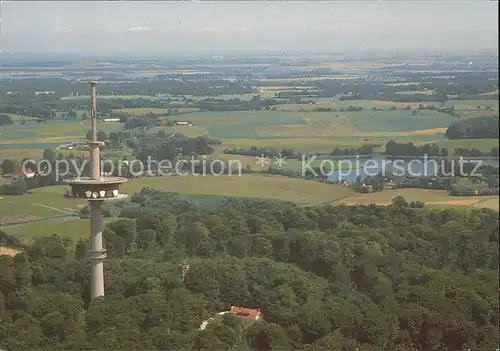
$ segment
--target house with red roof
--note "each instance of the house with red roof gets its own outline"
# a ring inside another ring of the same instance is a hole
[[[24,177],[28,178],[32,178],[35,176],[35,172],[29,168],[14,168],[12,173],[11,176],[12,179],[18,179]]]
[[[231,314],[237,317],[248,318],[248,319],[259,320],[262,318],[262,314],[259,309],[254,309],[246,308],[239,306],[231,306],[230,311]]]

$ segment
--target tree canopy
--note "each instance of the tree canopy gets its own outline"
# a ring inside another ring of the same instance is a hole
[[[498,278],[498,213],[488,209],[454,210],[411,209],[403,198],[395,199],[392,206],[331,206],[301,207],[284,202],[227,198],[208,204],[145,188],[121,207],[120,219],[107,225],[104,235],[108,258],[105,262],[106,296],[89,302],[89,264],[85,257],[88,240],[78,240],[75,245],[69,240],[54,235],[36,239],[17,256],[0,256],[0,297],[1,301],[0,346],[4,350],[27,349],[72,349],[245,350],[452,350],[471,348],[495,348],[499,345]],[[200,323],[232,305],[261,309],[265,321],[251,323],[230,316],[217,318],[203,331],[198,330]]]
[[[450,125],[445,134],[450,139],[475,139],[492,138],[499,139],[499,120],[498,116],[488,116],[486,117],[480,117],[457,121]]]

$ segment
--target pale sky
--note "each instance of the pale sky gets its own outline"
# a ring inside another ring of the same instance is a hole
[[[147,2],[143,1],[127,2],[14,2],[3,1],[3,52],[8,53],[74,53],[78,52],[101,53],[124,51],[131,54],[174,51],[182,52],[244,50],[305,50],[329,52],[372,50],[401,51],[432,50],[471,50],[494,49],[498,48],[498,2],[488,0],[415,2],[407,0],[325,2],[283,2],[279,1],[215,2]]]

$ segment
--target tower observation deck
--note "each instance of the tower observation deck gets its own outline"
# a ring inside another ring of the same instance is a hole
[[[88,257],[91,261],[90,299],[93,299],[100,296],[104,296],[104,269],[103,264],[106,257],[106,251],[103,246],[101,209],[103,201],[108,201],[124,199],[128,196],[119,192],[120,185],[126,181],[126,178],[114,177],[102,177],[100,170],[100,146],[103,144],[97,140],[97,130],[96,85],[95,81],[90,81],[91,93],[91,117],[90,121],[91,133],[91,140],[89,141],[91,169],[91,176],[68,179],[64,181],[71,186],[71,190],[67,196],[75,198],[85,198],[89,201],[90,211],[90,222],[91,248],[88,252]]]

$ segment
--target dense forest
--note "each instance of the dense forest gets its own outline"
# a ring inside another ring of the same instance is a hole
[[[445,134],[450,139],[475,139],[492,138],[499,139],[499,120],[498,116],[487,116],[485,117],[481,117],[457,121],[450,125]]]
[[[490,210],[436,210],[410,208],[403,198],[394,199],[392,206],[335,206],[299,207],[291,203],[227,198],[202,202],[144,188],[121,206],[120,219],[107,225],[104,234],[108,257],[105,262],[106,296],[89,302],[89,264],[85,257],[89,242],[79,239],[74,246],[71,241],[57,236],[39,237],[28,247],[10,240],[24,250],[18,256],[0,256],[0,348],[7,350],[31,349],[243,350],[459,350],[467,348],[497,348],[499,343],[498,263],[499,223],[498,213]],[[233,317],[220,317],[202,331],[198,330],[202,321],[232,305],[261,308],[264,321],[247,323]]]

